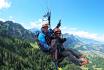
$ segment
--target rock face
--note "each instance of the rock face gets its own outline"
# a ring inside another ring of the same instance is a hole
[[[4,22],[0,21],[0,35],[4,36],[8,36],[21,39],[26,40],[28,40],[33,41],[34,39],[34,34],[30,31],[21,26],[20,24],[12,22],[13,21],[8,21]]]

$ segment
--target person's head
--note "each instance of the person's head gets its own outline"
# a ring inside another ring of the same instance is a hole
[[[44,22],[42,25],[42,27],[41,27],[43,32],[48,32],[48,28],[49,26],[48,22]]]
[[[61,35],[61,30],[59,28],[55,28],[54,31],[54,33],[56,37],[60,37]]]

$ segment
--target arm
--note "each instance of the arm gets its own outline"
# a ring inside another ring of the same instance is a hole
[[[40,33],[38,37],[38,39],[40,43],[44,48],[49,49],[51,47],[48,46],[46,41],[45,38],[44,34]]]

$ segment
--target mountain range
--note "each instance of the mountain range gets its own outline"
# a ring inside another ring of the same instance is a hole
[[[83,38],[76,36],[75,36],[71,34],[66,34],[68,33],[62,35],[67,38],[66,42],[64,44],[65,47],[72,48],[76,49],[82,52],[85,52],[90,55],[94,54],[95,56],[95,54],[99,56],[104,58],[104,54],[103,56],[104,52],[104,44],[100,42],[90,39]],[[90,44],[90,42],[91,42],[91,43]]]
[[[33,33],[30,31],[26,29],[21,25],[17,23],[11,22],[13,21],[8,21],[4,22],[0,21],[0,35],[4,36],[8,36],[21,39],[30,41],[34,41],[34,33]]]

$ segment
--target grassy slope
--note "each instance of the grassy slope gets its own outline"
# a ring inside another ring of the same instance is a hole
[[[3,69],[6,70],[18,70],[18,67],[21,70],[42,70],[40,69],[45,70],[55,70],[55,68],[54,64],[51,59],[50,55],[48,55],[42,52],[38,47],[38,46],[36,42],[33,43],[29,43],[25,41],[18,39],[12,38],[0,37],[0,69],[3,70]],[[98,55],[94,56],[90,56],[92,55],[96,55],[95,54],[91,54],[87,57],[91,60],[92,63],[89,64],[84,67],[81,68],[89,68],[89,70],[93,70],[93,68],[100,68],[104,69],[104,59],[97,56]],[[80,67],[73,64],[67,61],[67,59],[64,60],[64,61],[59,64],[62,64],[63,66],[63,70],[74,70],[78,69],[76,70],[81,70]]]

